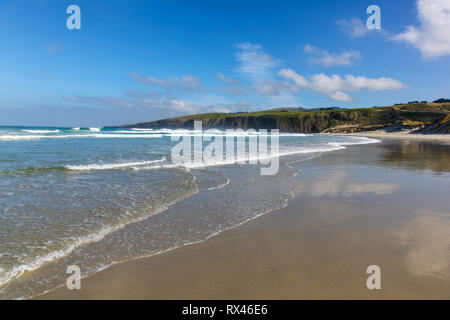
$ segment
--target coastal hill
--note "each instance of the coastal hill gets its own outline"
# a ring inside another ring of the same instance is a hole
[[[440,99],[433,102],[423,102],[413,101],[408,103],[382,107],[343,109],[337,107],[308,109],[302,108],[281,108],[257,112],[227,113],[212,113],[198,114],[165,119],[155,121],[124,125],[117,127],[105,127],[109,128],[149,128],[158,129],[165,128],[172,129],[181,128],[192,129],[194,121],[202,121],[204,129],[212,128],[223,129],[231,128],[254,129],[278,129],[282,132],[321,133],[345,133],[371,131],[381,129],[388,131],[394,131],[409,130],[413,133],[424,133],[428,134],[435,133],[446,134],[450,133],[450,99]]]

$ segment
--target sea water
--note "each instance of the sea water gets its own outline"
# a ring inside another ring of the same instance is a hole
[[[279,139],[280,168],[275,176],[261,176],[259,165],[219,163],[182,167],[171,162],[171,150],[178,143],[172,140],[172,135],[193,136],[206,134],[189,130],[179,131],[172,130],[30,127],[0,127],[0,298],[25,298],[34,296],[65,284],[67,266],[77,264],[84,277],[119,262],[158,254],[185,245],[203,241],[224,230],[238,226],[247,221],[286,205],[292,196],[291,181],[300,172],[295,163],[355,144],[373,143],[379,140],[357,137],[305,134],[281,134]],[[220,137],[224,132],[216,131]]]

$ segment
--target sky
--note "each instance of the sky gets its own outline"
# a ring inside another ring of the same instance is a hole
[[[172,1],[116,0],[0,0],[0,125],[69,126],[101,126],[140,122],[194,113],[254,111],[282,107],[324,107],[337,106],[345,108],[379,106],[415,100],[434,100],[444,97],[450,98],[450,0],[370,0],[273,1],[259,0]],[[80,29],[69,29],[66,22],[73,12],[65,12],[70,4],[80,7]],[[380,7],[380,29],[368,29],[366,21],[373,14],[366,11],[371,4]]]

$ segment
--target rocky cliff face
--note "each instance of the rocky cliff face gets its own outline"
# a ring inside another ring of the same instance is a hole
[[[311,112],[291,111],[272,111],[234,114],[204,114],[167,119],[121,126],[119,128],[152,128],[156,129],[167,128],[172,129],[181,128],[192,129],[195,121],[202,121],[204,129],[214,128],[221,129],[235,128],[250,129],[278,129],[283,132],[318,133],[323,132],[336,133],[370,131],[384,128],[391,131],[407,129],[414,129],[418,133],[449,133],[450,121],[450,104],[421,103],[402,105],[357,109],[324,110]]]
[[[430,125],[422,127],[415,131],[414,132],[414,133],[433,134],[450,134],[450,114],[447,115],[447,116],[440,120],[435,121],[435,122]]]

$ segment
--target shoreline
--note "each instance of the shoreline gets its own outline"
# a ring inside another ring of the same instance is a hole
[[[424,243],[404,244],[402,239],[418,233],[426,243],[431,242],[428,238],[432,230],[450,240],[450,222],[440,214],[419,211],[414,217],[403,217],[400,226],[397,219],[414,209],[410,208],[404,212],[400,207],[411,204],[389,198],[396,189],[393,183],[373,183],[349,185],[343,196],[336,196],[348,179],[338,172],[334,175],[337,182],[327,182],[324,186],[320,176],[325,173],[330,180],[327,163],[335,163],[345,166],[348,161],[359,162],[362,157],[375,158],[388,147],[380,144],[355,146],[329,153],[306,163],[301,175],[317,194],[305,188],[285,208],[276,210],[221,233],[204,241],[175,249],[155,256],[122,262],[82,279],[82,289],[70,291],[62,286],[32,299],[378,299],[382,298],[405,299],[449,299],[445,287],[450,285],[450,271],[447,264],[445,247],[437,253],[442,256],[437,268],[427,264],[430,252],[423,250]],[[366,277],[365,266],[375,261],[389,271],[383,278],[396,285],[380,291],[368,291],[364,285]],[[393,202],[380,209],[379,197],[386,197]],[[392,147],[400,146],[402,139],[385,144]],[[374,177],[379,180],[379,168],[375,168]],[[387,173],[386,179],[390,179],[395,171]],[[396,212],[394,221],[390,216],[392,212]],[[430,199],[430,209],[436,205]],[[392,236],[398,237],[398,241],[392,242]],[[411,189],[403,196],[410,197]],[[433,247],[443,247],[432,242]],[[408,268],[408,258],[413,260]],[[405,189],[413,184],[405,183]],[[430,275],[430,270],[439,276]],[[430,244],[425,245],[433,251]]]
[[[412,134],[408,131],[402,132],[397,132],[375,131],[369,131],[371,132],[365,131],[367,132],[343,133],[324,133],[328,135],[357,136],[373,138],[383,138],[396,139],[417,140],[432,141],[441,143],[450,144],[450,134]]]
[[[177,245],[167,248],[152,249],[157,246],[138,245],[132,246],[133,250],[144,252],[144,254],[130,255],[123,254],[121,259],[116,259],[106,265],[102,263],[94,268],[87,264],[96,259],[97,254],[89,255],[90,250],[97,252],[99,256],[103,255],[105,256],[110,255],[113,247],[109,244],[116,242],[118,245],[127,235],[138,234],[140,238],[148,240],[149,242],[156,238],[160,229],[163,233],[176,228],[167,228],[153,228],[152,225],[160,225],[161,221],[165,220],[169,221],[173,218],[178,219],[178,217],[190,215],[190,219],[183,222],[179,218],[178,223],[171,225],[183,225],[192,221],[194,216],[191,214],[195,211],[198,217],[208,217],[209,213],[217,210],[219,206],[210,207],[209,210],[198,210],[198,204],[202,203],[207,205],[208,202],[214,202],[219,205],[231,199],[224,194],[215,193],[207,196],[212,200],[204,202],[202,200],[202,196],[188,197],[190,199],[185,199],[167,209],[165,213],[154,218],[148,219],[147,223],[140,223],[136,224],[132,223],[126,226],[123,231],[114,232],[106,236],[109,240],[93,241],[86,245],[79,246],[79,251],[83,250],[85,254],[75,251],[74,255],[82,256],[86,257],[77,261],[83,261],[85,271],[82,275],[87,277],[115,264],[123,262],[156,255],[165,252],[170,251],[180,247]],[[15,287],[11,290],[6,292],[5,297],[17,298],[21,298],[25,299],[35,297],[37,292],[50,292],[46,287],[44,290],[28,285],[27,282],[32,284],[34,282],[39,284],[38,279],[44,279],[49,283],[53,281],[48,288],[52,291],[55,287],[61,286],[61,282],[66,278],[66,266],[71,265],[70,261],[72,253],[47,263],[42,264],[41,267],[36,268],[32,271],[27,271],[21,276],[17,278],[18,281],[11,281],[11,284]],[[259,200],[258,208],[254,210],[246,210],[251,213],[252,219],[256,218],[254,214],[262,215],[270,211],[276,210],[280,206],[284,207],[291,194],[290,187],[283,188],[282,186],[287,186],[287,180],[282,180],[278,187],[274,188],[274,180],[272,177],[267,188],[258,189],[265,193],[265,197],[260,196],[263,195],[255,189],[251,188],[249,197],[242,197],[243,201],[242,205],[246,207],[246,203],[252,204],[253,194],[261,199],[270,197],[274,201],[283,201],[277,205],[273,206],[274,202],[270,202],[265,205]],[[183,241],[184,244],[191,244],[191,241],[195,243],[204,241],[216,234],[227,230],[230,226],[217,230],[212,234],[205,234],[206,238],[196,239],[187,241]],[[295,169],[296,173],[290,173],[286,176],[282,173],[277,175],[278,179],[281,176],[288,177],[293,177],[298,174],[298,170],[286,164],[286,168]],[[242,166],[240,175],[235,174],[235,178],[246,176],[249,171]],[[209,188],[204,187],[204,191],[198,193],[203,195],[213,189],[223,189],[217,185],[217,187]],[[289,156],[295,157],[294,162],[304,161],[303,156],[302,154]],[[231,228],[235,228],[248,220],[248,216],[244,222],[232,223]],[[196,175],[200,174],[200,185],[209,180],[202,180],[201,171],[196,171]],[[283,197],[277,196],[272,198],[270,195],[275,190]],[[321,154],[317,153],[306,157],[318,157]],[[128,243],[137,238],[130,235]],[[260,209],[266,205],[266,211],[260,213]],[[246,184],[236,183],[237,179],[233,179],[236,185],[244,185]],[[120,244],[112,252],[118,252]],[[35,290],[31,294],[23,293],[28,291]],[[14,289],[16,294],[8,296]],[[323,152],[329,152],[336,149],[332,148],[331,150],[326,150]],[[168,232],[170,234],[177,234],[175,229],[174,232]],[[252,172],[250,175],[256,178],[260,175],[254,176]],[[219,208],[218,212],[226,212]],[[232,168],[235,173],[238,168]],[[245,193],[248,188],[241,190]],[[258,168],[249,169],[258,171]],[[216,170],[222,170],[220,166]],[[360,138],[358,140],[364,140],[364,138]],[[108,261],[106,258],[102,261]],[[337,149],[345,148],[344,146]],[[232,173],[228,172],[227,176]],[[149,232],[150,228],[153,231]],[[229,184],[229,178],[228,182],[225,184]],[[198,200],[191,200],[195,198]],[[160,216],[164,217],[159,219]],[[243,194],[241,191],[239,194]],[[218,213],[220,216],[222,213]],[[27,288],[32,288],[31,290]],[[301,160],[298,157],[302,158]]]

